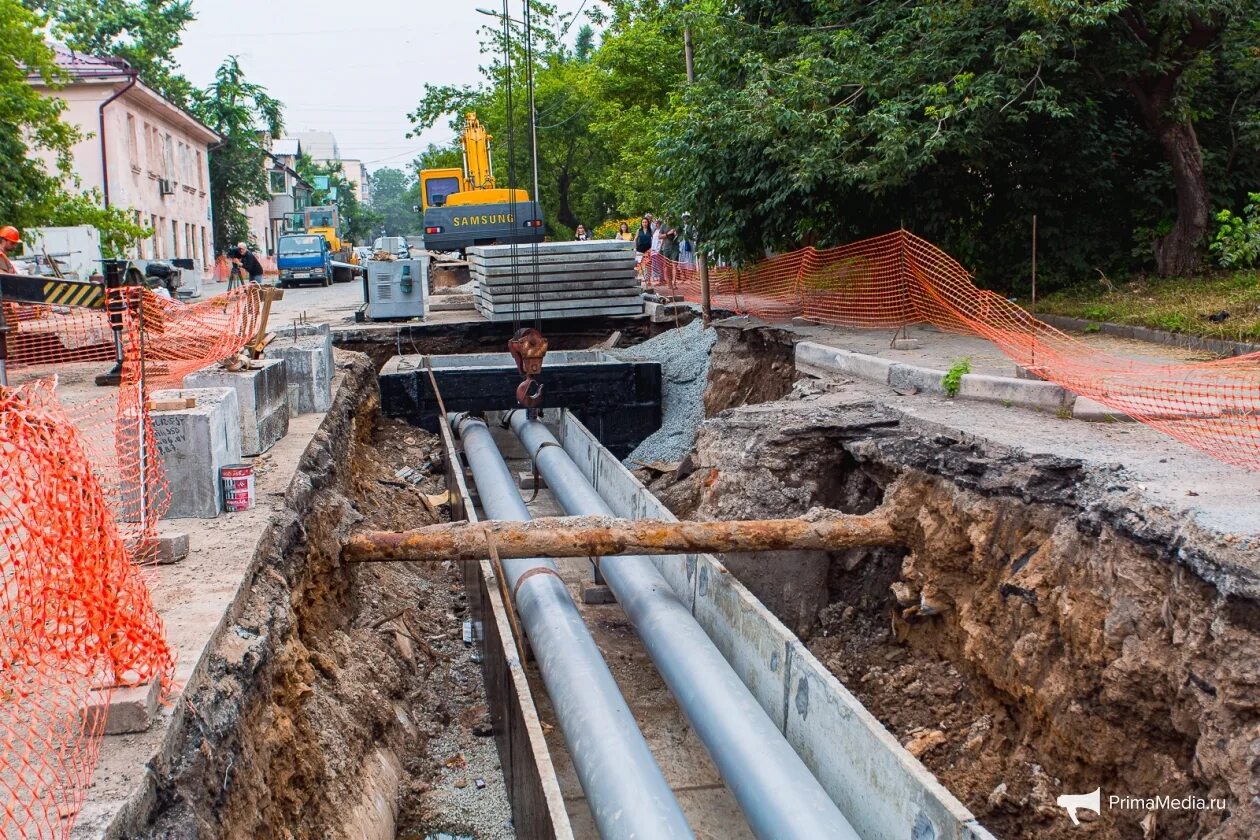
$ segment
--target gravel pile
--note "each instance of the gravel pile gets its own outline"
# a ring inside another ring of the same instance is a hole
[[[716,341],[716,330],[705,330],[699,318],[686,326],[668,331],[643,343],[627,349],[610,351],[619,358],[655,361],[662,364],[662,424],[660,429],[642,442],[626,459],[627,465],[633,466],[634,462],[678,461],[693,449],[700,425],[704,418],[703,396],[707,381],[710,352]]]

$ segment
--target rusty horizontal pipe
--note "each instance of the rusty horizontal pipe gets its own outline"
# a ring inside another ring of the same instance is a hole
[[[815,510],[801,518],[731,521],[697,521],[633,520],[602,516],[540,518],[529,522],[505,521],[442,524],[401,532],[366,531],[351,536],[342,555],[349,562],[374,562],[478,560],[489,556],[490,539],[501,558],[564,557],[603,557],[619,555],[658,555],[795,550],[833,551],[866,546],[887,546],[899,541],[889,520],[878,512],[860,516]]]

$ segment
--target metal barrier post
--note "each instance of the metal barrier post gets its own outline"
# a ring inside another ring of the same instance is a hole
[[[106,309],[108,314],[115,347],[116,364],[111,370],[95,377],[95,384],[99,386],[117,386],[121,384],[124,352],[123,341],[124,313],[128,304],[121,291],[123,285],[127,263],[123,260],[104,260]]]

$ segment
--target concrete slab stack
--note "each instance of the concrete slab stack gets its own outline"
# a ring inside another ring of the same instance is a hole
[[[184,380],[184,388],[231,388],[236,391],[239,408],[242,456],[255,456],[267,451],[288,432],[289,418],[287,369],[284,359],[267,359],[252,362],[249,369],[238,371],[226,371],[216,365],[190,374]]]
[[[546,319],[617,315],[637,316],[643,314],[643,298],[634,274],[633,243],[617,240],[599,240],[584,242],[558,242],[537,244],[537,261],[534,256],[534,246],[522,245],[516,247],[505,245],[472,247],[466,251],[474,287],[474,303],[478,311],[491,321],[510,321],[518,314],[523,320],[538,317]]]

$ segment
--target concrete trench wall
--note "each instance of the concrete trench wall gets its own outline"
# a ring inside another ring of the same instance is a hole
[[[862,836],[871,840],[991,840],[992,835],[979,824],[973,815],[918,762],[750,591],[711,554],[654,558],[656,565],[764,708]],[[648,491],[573,417],[566,412],[561,419],[558,436],[567,452],[618,515],[635,518],[674,518],[667,508]]]

